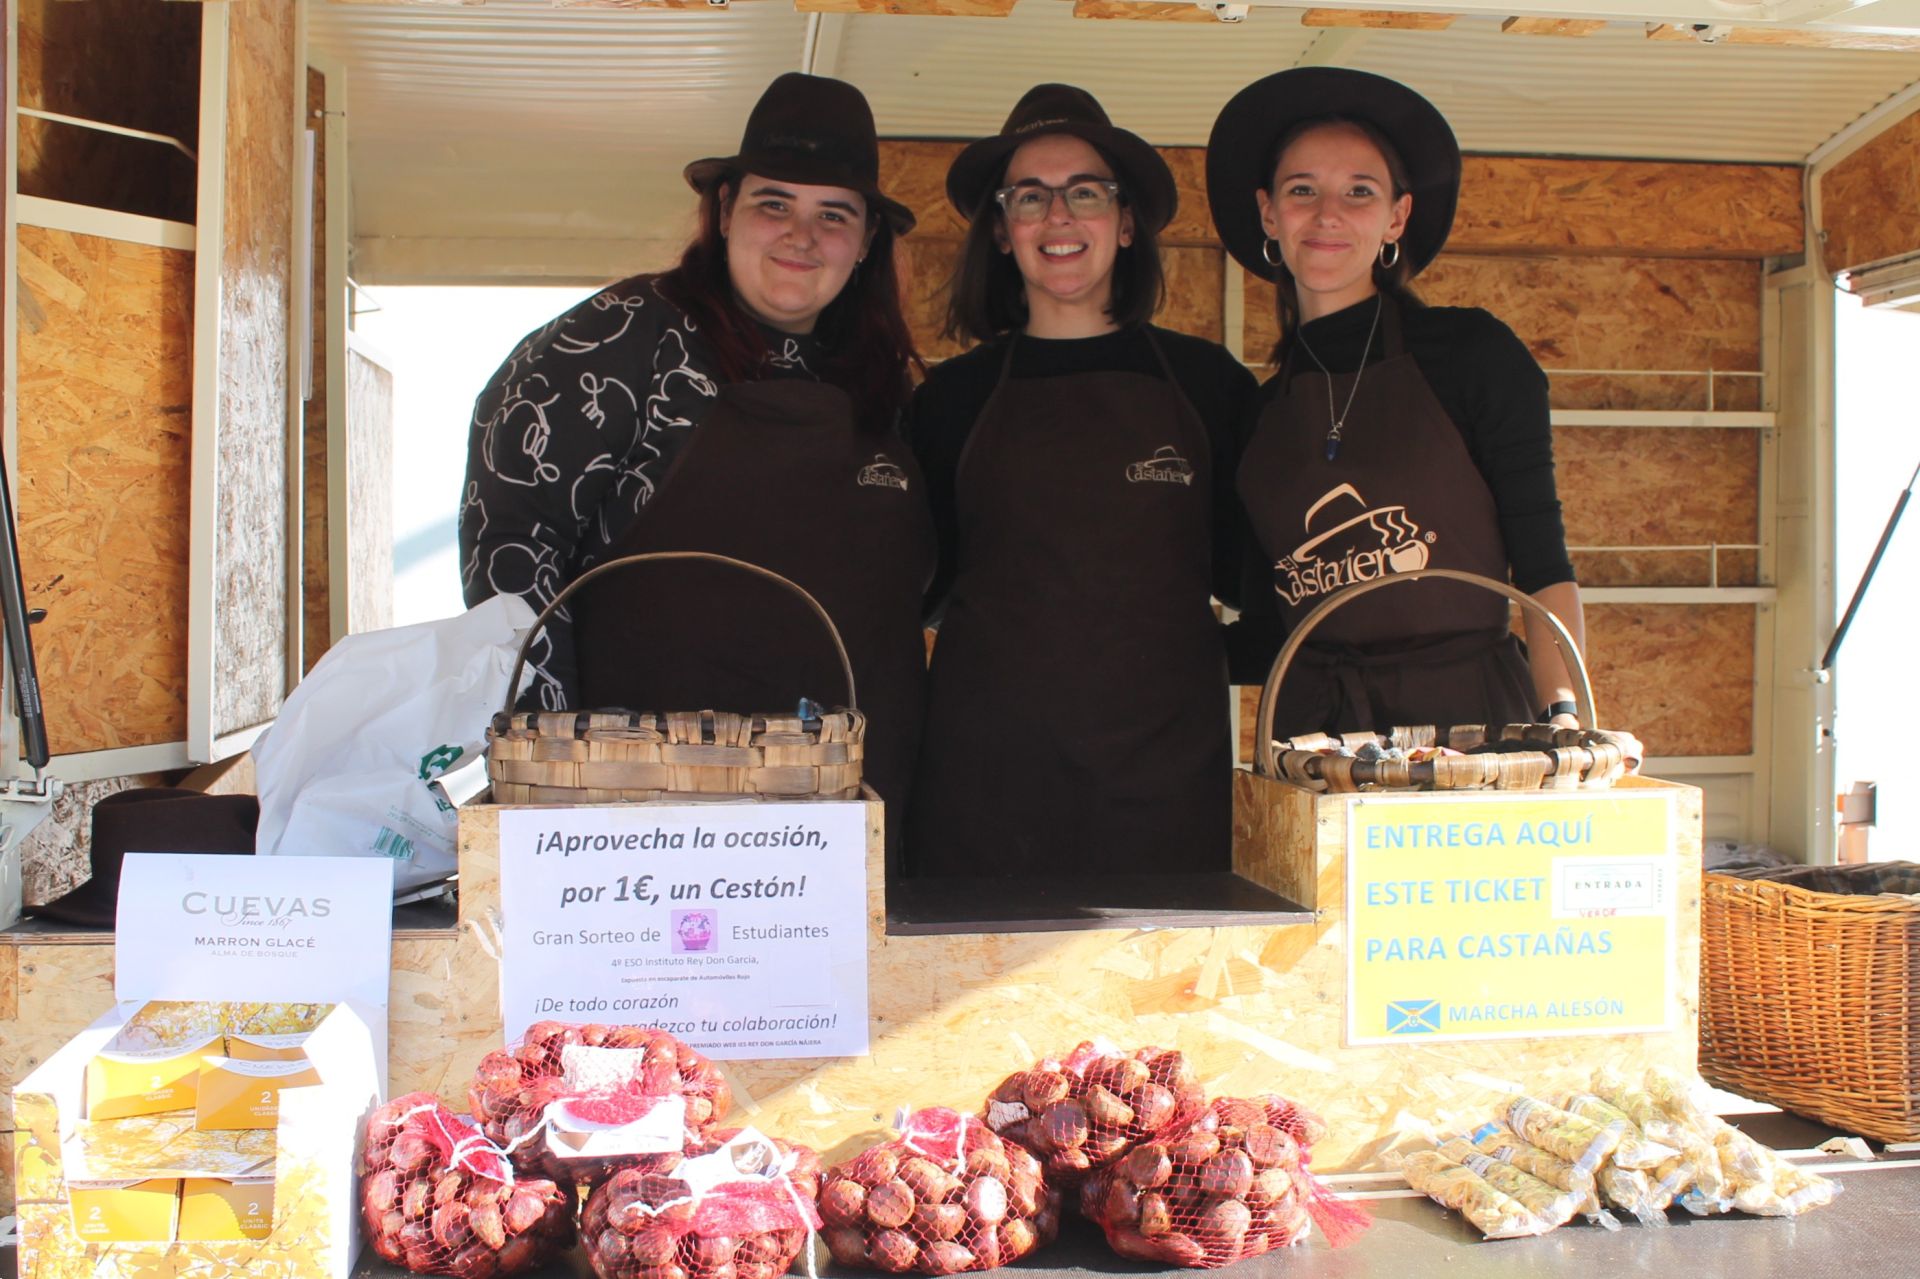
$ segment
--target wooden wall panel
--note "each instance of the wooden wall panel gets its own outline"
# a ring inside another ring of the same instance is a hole
[[[1167,285],[1166,301],[1153,321],[1160,326],[1218,342],[1224,337],[1224,293],[1226,254],[1217,247],[1163,247],[1162,256]]]
[[[1580,545],[1688,545],[1721,542],[1753,543],[1758,539],[1759,440],[1757,431],[1744,429],[1560,428],[1554,430],[1555,464],[1569,542]]]
[[[1820,184],[1824,266],[1831,271],[1840,271],[1891,258],[1920,253],[1920,112],[1916,112],[1883,132],[1822,175]]]
[[[1761,269],[1756,262],[1682,259],[1479,256],[1445,253],[1416,282],[1417,291],[1430,305],[1477,306],[1491,311],[1517,333],[1544,367],[1586,370],[1759,370]],[[1245,352],[1248,359],[1263,360],[1275,340],[1274,285],[1245,273]]]
[[[1753,717],[1755,608],[1751,605],[1670,605],[1590,604],[1586,610],[1588,654],[1603,722],[1625,726],[1639,736],[1651,755],[1745,755],[1753,749]]]
[[[217,677],[214,684],[213,731],[218,735],[258,725],[274,716],[286,691],[288,566],[287,361],[290,348],[291,245],[296,19],[294,6],[248,4],[231,7],[223,256],[220,266],[220,408],[214,626]]]
[[[959,353],[966,348],[962,343],[942,337],[947,301],[946,287],[957,258],[959,240],[924,238],[915,235],[897,243],[895,252],[896,268],[900,276],[905,316],[920,354],[931,364]]]
[[[302,407],[303,463],[303,542],[302,547],[303,669],[309,672],[331,643],[331,601],[329,565],[327,343],[325,316],[327,270],[325,129],[317,126],[323,118],[312,114],[326,109],[326,78],[310,67],[305,71],[310,130],[315,149],[311,251],[311,394]]]
[[[18,6],[19,106],[160,133],[194,145],[198,127],[199,5],[155,4],[148,0],[96,0],[82,5],[52,0],[24,0]],[[190,223],[194,220],[196,169],[192,159],[170,146],[22,116],[19,121],[19,192]]]
[[[186,726],[187,607],[193,261],[192,253],[21,225],[17,240],[19,287],[19,536],[27,597],[49,613],[34,635],[51,749],[58,754],[185,740]]]
[[[395,422],[392,373],[358,350],[348,350],[348,443],[349,577],[348,630],[354,633],[393,626],[394,567],[393,562],[393,434]]]

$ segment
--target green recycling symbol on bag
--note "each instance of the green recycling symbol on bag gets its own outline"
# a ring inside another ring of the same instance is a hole
[[[465,753],[464,746],[444,744],[427,751],[421,758],[418,774],[419,779],[430,784],[428,788],[433,795],[437,806],[441,812],[452,812],[454,807],[439,786],[434,784],[435,779],[445,774]]]

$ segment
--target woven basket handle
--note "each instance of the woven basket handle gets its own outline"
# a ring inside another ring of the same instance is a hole
[[[1332,611],[1369,593],[1396,583],[1432,579],[1446,579],[1464,582],[1501,594],[1547,624],[1555,644],[1565,659],[1572,678],[1581,723],[1592,728],[1596,722],[1593,694],[1587,667],[1575,641],[1562,622],[1545,606],[1506,582],[1455,569],[1429,568],[1392,574],[1349,586],[1317,604],[1290,634],[1262,688],[1256,727],[1255,771],[1268,777],[1279,777],[1278,754],[1272,732],[1278,692],[1293,661],[1309,635]]]
[[[828,613],[810,593],[786,577],[750,562],[714,553],[697,551],[665,551],[624,556],[595,566],[572,581],[541,611],[528,631],[517,655],[508,684],[505,713],[511,715],[528,652],[534,640],[552,616],[566,601],[594,579],[615,569],[646,562],[683,561],[705,561],[736,568],[780,585],[801,599],[822,623],[832,641],[847,688],[847,709],[857,709],[855,681],[849,656],[841,635]]]

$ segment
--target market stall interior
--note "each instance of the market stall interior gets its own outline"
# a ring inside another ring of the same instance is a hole
[[[1800,20],[1681,0],[1677,23],[1649,29],[1640,13],[1519,17],[1441,3],[1427,16],[1230,4],[1218,13],[1108,0],[916,0],[803,11],[762,3],[699,10],[490,0],[474,6],[7,1],[8,147],[4,389],[20,591],[7,590],[10,703],[0,720],[0,1207],[21,1224],[23,1275],[133,1274],[201,1244],[180,1235],[193,1182],[265,1178],[262,1132],[337,1190],[347,1165],[341,1079],[285,1089],[291,1101],[263,1128],[198,1128],[188,1107],[157,1116],[85,1115],[89,1069],[125,1047],[108,864],[122,853],[189,851],[129,815],[173,786],[235,818],[304,715],[351,707],[364,725],[453,679],[392,628],[394,385],[405,374],[354,332],[380,291],[422,284],[560,282],[585,287],[665,265],[686,240],[681,165],[729,152],[755,96],[799,68],[859,86],[875,108],[881,185],[919,217],[894,252],[915,341],[930,359],[956,354],[937,319],[964,227],[941,193],[951,159],[999,127],[1008,102],[1042,77],[1088,85],[1164,157],[1179,191],[1157,321],[1258,363],[1275,343],[1272,299],[1216,235],[1203,179],[1207,125],[1236,88],[1296,63],[1356,66],[1413,85],[1445,111],[1464,147],[1459,217],[1446,251],[1419,278],[1434,305],[1483,306],[1509,323],[1545,374],[1570,554],[1587,602],[1588,736],[1513,739],[1497,766],[1451,764],[1486,743],[1384,732],[1372,740],[1270,740],[1256,687],[1236,691],[1232,872],[971,892],[888,883],[879,803],[456,805],[438,788],[482,748],[492,697],[460,737],[347,734],[326,764],[378,745],[402,803],[368,843],[414,889],[458,874],[458,896],[397,905],[380,1015],[207,1013],[197,1043],[134,1046],[227,1085],[297,1075],[248,1061],[249,1040],[312,1035],[371,1095],[402,1102],[352,1195],[324,1195],[265,1224],[231,1201],[223,1231],[311,1229],[329,1252],[305,1271],[344,1275],[359,1239],[475,1271],[559,1248],[583,1223],[603,1265],[638,1256],[613,1221],[486,1162],[557,1076],[542,1055],[610,1047],[671,1060],[690,1131],[693,1096],[752,1123],[789,1182],[864,1201],[842,1251],[938,1273],[1036,1245],[1111,1151],[1095,1136],[1102,1115],[1142,1127],[1190,1071],[1213,1125],[1099,1183],[1106,1241],[1073,1229],[1029,1267],[1111,1268],[1115,1250],[1155,1265],[1290,1266],[1309,1274],[1424,1264],[1486,1233],[1576,1232],[1512,1240],[1469,1254],[1477,1268],[1564,1265],[1568,1256],[1725,1269],[1726,1259],[1777,1254],[1800,1272],[1903,1273],[1898,1149],[1872,1159],[1808,1153],[1829,1134],[1747,1125],[1777,1158],[1707,1122],[1644,1109],[1643,1093],[1683,1111],[1701,1077],[1895,1145],[1920,1139],[1911,954],[1920,949],[1920,906],[1883,870],[1808,884],[1701,874],[1725,846],[1764,846],[1795,863],[1832,861],[1834,684],[1814,672],[1834,629],[1834,287],[1898,303],[1920,257],[1920,227],[1889,194],[1920,182],[1920,27],[1882,4]],[[717,741],[726,708],[652,707],[624,725],[634,757],[781,750],[851,753],[812,715],[792,736],[746,712],[746,740]],[[648,1237],[657,1279],[767,1279],[796,1254],[786,1221],[748,1236]],[[113,1182],[161,1183],[98,1206],[155,1213],[132,1246],[84,1235],[72,1194],[127,1190],[83,1177],[87,1124],[139,1135]],[[1416,1180],[1460,1215],[1377,1201],[1375,1228],[1334,1254],[1316,1241],[1257,1256],[1301,1236],[1300,1199],[1345,1201]],[[503,679],[525,620],[468,615],[467,658]],[[945,1134],[958,1160],[912,1171],[872,1152]],[[1574,1183],[1609,1172],[1618,1233],[1582,1217]],[[599,1212],[666,1207],[661,1184],[606,1181]],[[154,1141],[224,1150],[223,1176],[151,1158]],[[1637,1168],[1609,1108],[1677,1144]],[[1283,1097],[1316,1112],[1311,1168],[1279,1117]],[[1107,1041],[1103,1083],[1065,1069],[1081,1041]],[[1635,773],[1603,735],[1613,727],[1645,744]],[[91,924],[33,915],[50,902],[92,910]]]

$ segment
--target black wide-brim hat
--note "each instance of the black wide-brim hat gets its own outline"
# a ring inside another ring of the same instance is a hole
[[[1442,114],[1424,97],[1397,81],[1369,73],[1332,66],[1289,69],[1266,77],[1242,89],[1222,109],[1209,138],[1206,161],[1207,188],[1213,221],[1224,246],[1244,267],[1263,278],[1276,279],[1277,269],[1266,261],[1261,250],[1266,239],[1254,193],[1271,185],[1279,140],[1298,124],[1323,117],[1362,121],[1378,130],[1396,149],[1409,179],[1413,207],[1400,245],[1415,275],[1431,263],[1446,243],[1455,215],[1461,176],[1460,145]]]
[[[737,155],[699,159],[686,166],[683,176],[695,190],[704,193],[713,182],[729,174],[751,174],[803,185],[842,187],[860,192],[871,208],[885,218],[896,235],[906,235],[917,221],[910,208],[887,197],[878,187],[878,133],[869,104],[858,88],[844,81],[792,72],[777,77],[760,97],[749,116]]]
[[[1097,100],[1085,90],[1061,84],[1043,84],[1030,89],[1015,106],[999,133],[971,143],[953,161],[945,182],[949,199],[965,218],[975,217],[987,195],[999,182],[1009,158],[1022,144],[1049,134],[1066,134],[1090,143],[1110,161],[1136,219],[1155,235],[1168,224],[1178,207],[1177,185],[1165,161],[1151,145],[1134,133],[1114,126]]]
[[[128,789],[108,795],[96,804],[91,815],[90,878],[79,887],[51,902],[27,908],[34,915],[71,924],[111,929],[115,927],[120,875],[125,856],[131,852],[253,854],[260,807],[255,795],[213,795],[177,788],[154,787]]]

